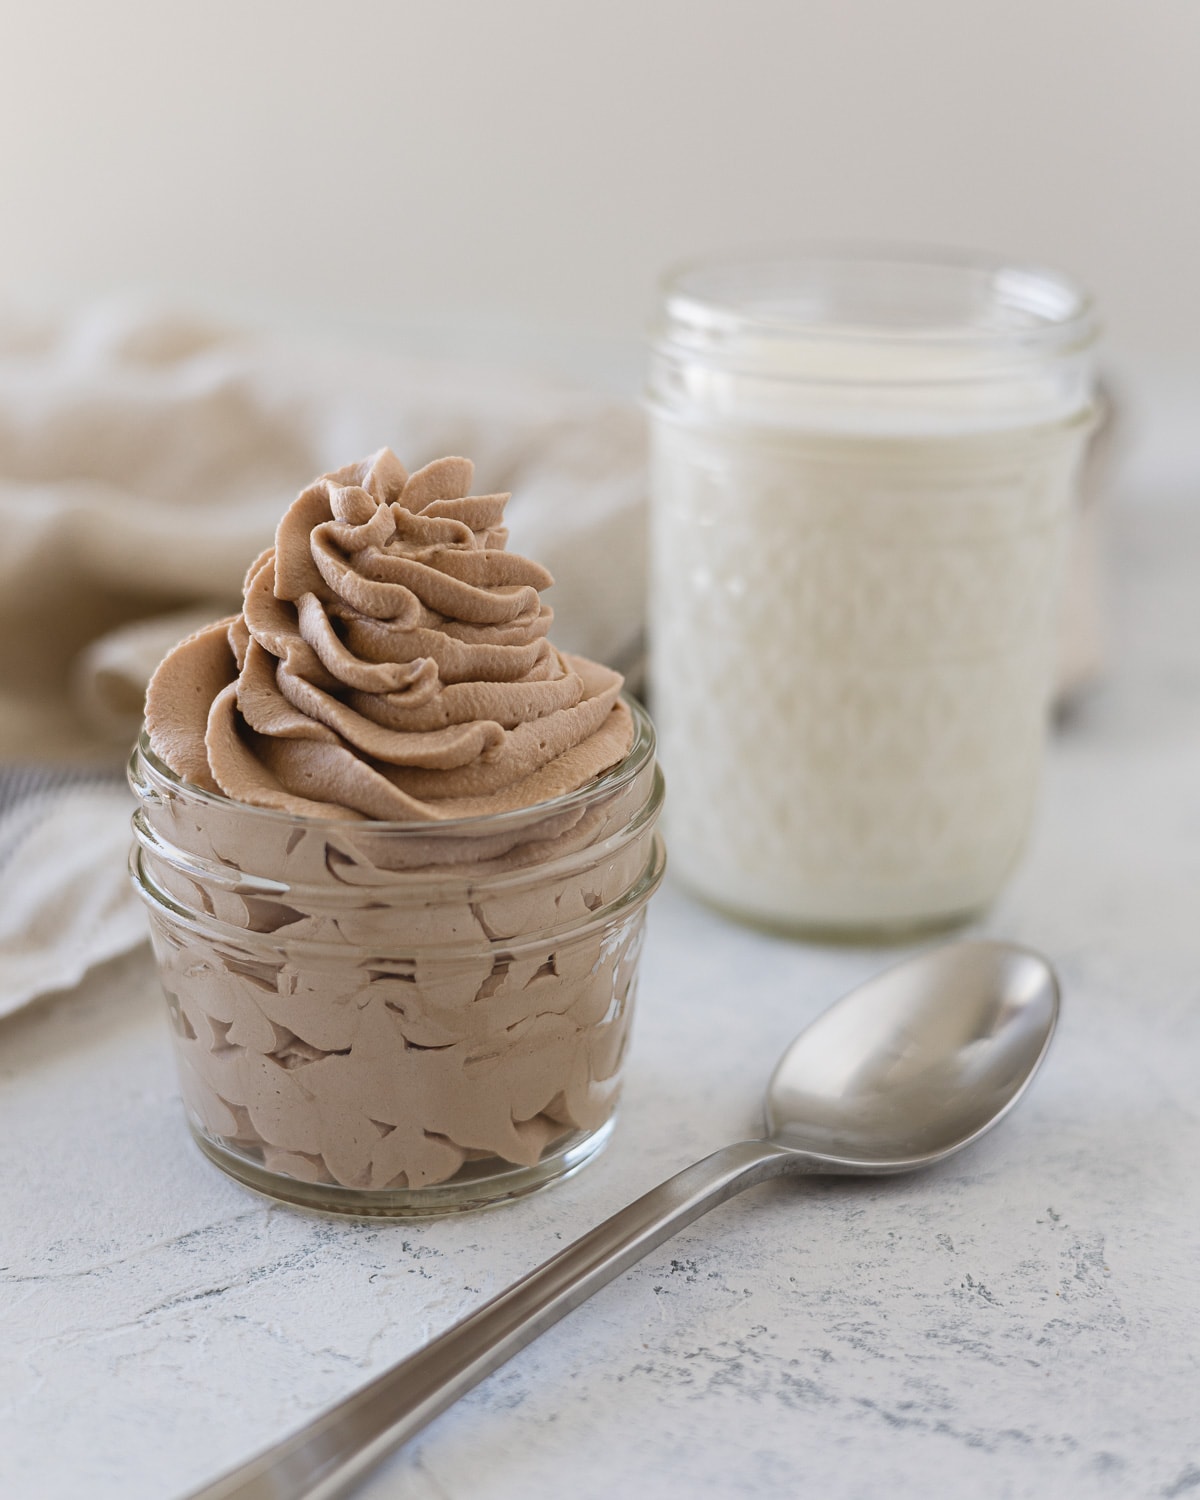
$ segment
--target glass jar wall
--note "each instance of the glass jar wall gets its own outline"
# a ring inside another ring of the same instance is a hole
[[[235,1178],[274,1197],[325,1211],[410,1215],[444,1213],[520,1196],[575,1169],[604,1143],[611,1128],[628,1034],[647,901],[661,879],[665,857],[654,827],[663,795],[649,719],[635,706],[636,740],[627,760],[579,791],[529,810],[437,825],[311,820],[238,804],[180,781],[141,741],[130,766],[137,799],[132,869],[149,914],[189,1122],[201,1149]]]
[[[834,937],[874,937],[962,920],[988,905],[1014,866],[1031,822],[1047,715],[1061,575],[1079,464],[1092,423],[1094,316],[1087,298],[1066,278],[980,259],[817,252],[692,266],[669,280],[651,354],[649,393],[652,418],[651,698],[672,793],[666,817],[674,871],[698,894],[741,917]]]

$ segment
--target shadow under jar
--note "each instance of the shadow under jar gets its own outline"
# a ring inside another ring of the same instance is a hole
[[[620,764],[573,793],[525,810],[441,823],[313,820],[237,803],[184,782],[153,754],[144,735],[131,759],[130,780],[137,797],[131,865],[135,885],[147,905],[189,1123],[201,1149],[233,1178],[272,1197],[317,1210],[364,1215],[441,1215],[523,1196],[575,1170],[602,1147],[611,1131],[630,1021],[647,902],[662,879],[665,858],[655,826],[664,793],[649,718],[634,703],[635,744]]]

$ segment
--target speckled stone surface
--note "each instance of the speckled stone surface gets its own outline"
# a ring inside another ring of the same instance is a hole
[[[985,928],[1044,949],[1060,965],[1067,1000],[1063,1031],[1031,1095],[995,1135],[944,1168],[908,1182],[766,1186],[709,1215],[571,1316],[392,1458],[361,1490],[371,1500],[593,1500],[610,1497],[1006,1497],[1200,1496],[1200,514],[1190,498],[1126,508],[1118,520],[1113,677],[1056,738],[1030,857]],[[605,1157],[549,1194],[489,1214],[416,1226],[337,1224],[271,1207],[228,1182],[188,1143],[177,1107],[161,1005],[144,951],[0,1028],[0,1493],[8,1500],[168,1500],[240,1460],[411,1350],[606,1214],[701,1154],[755,1127],[762,1085],[781,1046],[825,1003],[894,955],[815,948],[733,927],[668,886],[654,906],[622,1122]]]

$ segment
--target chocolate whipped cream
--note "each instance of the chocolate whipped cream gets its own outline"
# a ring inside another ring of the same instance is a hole
[[[471,817],[533,805],[574,789],[622,758],[633,739],[628,711],[617,700],[623,679],[608,668],[558,652],[546,637],[553,613],[539,596],[554,581],[544,567],[505,550],[504,495],[470,496],[473,466],[466,458],[442,458],[409,475],[389,449],[313,482],[286,512],[271,548],[248,570],[242,614],[190,636],[166,657],[148,687],[146,722],[152,748],[179,776],[240,801],[308,817],[363,817],[401,821]]]
[[[653,829],[660,796],[648,726],[638,736],[616,672],[558,652],[550,642],[545,569],[505,550],[504,495],[471,496],[472,465],[444,458],[410,476],[386,450],[313,483],[286,512],[271,549],[247,573],[243,613],[188,637],[161,664],[147,695],[148,748],[137,760],[139,871],[173,1019],[185,1101],[202,1134],[231,1154],[293,1179],[359,1189],[409,1189],[449,1181],[467,1167],[530,1165],[604,1125],[615,1105],[645,908],[663,867]]]

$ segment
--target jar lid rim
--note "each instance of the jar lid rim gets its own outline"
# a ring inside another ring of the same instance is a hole
[[[718,360],[735,351],[744,360],[749,342],[764,348],[820,346],[850,350],[868,347],[1000,355],[1005,361],[1070,355],[1091,346],[1100,332],[1094,299],[1075,279],[1059,271],[981,253],[925,247],[818,242],[688,260],[669,270],[661,282],[661,313],[651,339],[659,349]]]

